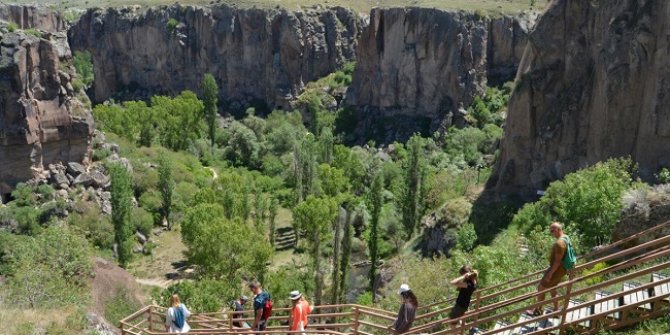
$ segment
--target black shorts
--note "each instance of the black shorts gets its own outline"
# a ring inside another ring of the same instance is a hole
[[[455,304],[450,313],[449,316],[450,319],[456,319],[464,315],[468,308],[465,308],[457,304]]]

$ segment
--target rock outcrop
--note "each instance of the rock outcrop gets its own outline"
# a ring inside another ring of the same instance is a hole
[[[539,21],[532,33],[517,75],[516,87],[510,100],[504,138],[498,165],[489,185],[498,194],[531,194],[546,187],[548,183],[578,169],[612,157],[630,156],[639,166],[640,175],[647,180],[662,167],[670,166],[670,60],[668,54],[670,47],[670,2],[634,0],[606,1],[555,0]]]
[[[218,80],[221,101],[231,103],[231,109],[240,109],[260,102],[270,107],[288,107],[287,103],[302,90],[304,84],[332,72],[345,62],[354,58],[357,41],[363,21],[352,11],[343,8],[317,9],[295,12],[279,9],[238,9],[222,5],[203,7],[172,6],[143,10],[138,7],[87,11],[69,31],[70,42],[74,50],[87,50],[92,52],[95,76],[93,100],[99,102],[114,96],[121,98],[135,98],[158,94],[175,94],[186,89],[198,91],[204,74],[211,73]]]
[[[462,124],[466,106],[471,104],[475,96],[482,94],[488,80],[496,84],[513,79],[518,64],[526,41],[527,31],[534,21],[535,16],[529,13],[524,17],[502,17],[492,19],[465,12],[454,12],[424,8],[393,8],[389,9],[374,9],[371,13],[369,26],[363,31],[357,50],[357,65],[347,97],[347,103],[358,111],[361,132],[384,142],[406,137],[417,131],[428,133],[453,124]]]
[[[88,100],[82,91],[77,91],[72,85],[74,70],[71,66],[71,53],[64,33],[45,33],[40,37],[18,31],[13,33],[0,33],[0,195],[5,196],[17,182],[25,181],[46,173],[45,167],[54,162],[81,162],[86,159],[93,129],[93,122],[89,107],[79,99]]]
[[[0,20],[15,23],[19,29],[37,29],[49,32],[56,32],[65,30],[67,26],[66,22],[63,17],[62,13],[43,6],[28,6],[7,4],[9,5],[0,5]]]

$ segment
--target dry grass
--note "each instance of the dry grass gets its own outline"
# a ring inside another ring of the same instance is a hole
[[[257,7],[268,8],[279,6],[291,9],[297,9],[303,6],[323,5],[328,6],[344,6],[366,14],[374,7],[402,7],[413,6],[446,9],[460,9],[473,11],[478,10],[490,13],[497,13],[501,12],[512,13],[530,9],[531,0],[13,0],[12,2],[23,4],[33,4],[37,3],[52,6],[57,6],[61,9],[91,7],[111,7],[133,5],[153,6],[179,3],[185,5],[195,5],[222,4],[234,5],[240,7]],[[547,0],[538,0],[535,9],[542,9],[546,4]]]
[[[154,254],[149,256],[141,256],[137,255],[132,263],[127,270],[136,277],[143,278],[164,278],[169,273],[175,273],[180,266],[184,263],[185,259],[184,252],[187,249],[181,239],[180,225],[176,225],[173,230],[164,232],[159,236],[151,236],[151,240],[157,243]]]
[[[72,330],[69,323],[68,319],[77,313],[82,313],[74,307],[67,307],[56,309],[39,310],[33,309],[16,309],[3,305],[0,300],[0,323],[3,327],[0,327],[0,335],[14,335],[31,334],[36,329],[41,329],[56,328],[64,330]]]

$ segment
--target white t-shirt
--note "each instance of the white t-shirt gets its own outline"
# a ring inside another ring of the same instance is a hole
[[[175,318],[175,307],[171,307],[167,310],[166,315],[166,326],[170,326],[168,332],[175,333],[188,333],[191,329],[186,320],[191,314],[184,304],[180,304],[178,308],[182,309],[184,316],[184,324],[182,328],[177,328],[174,322]]]

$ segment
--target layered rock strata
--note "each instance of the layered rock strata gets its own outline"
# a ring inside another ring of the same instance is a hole
[[[0,20],[14,23],[20,29],[37,29],[49,32],[56,32],[65,30],[67,28],[67,24],[61,12],[55,11],[43,6],[29,6],[6,4],[8,5],[0,5]]]
[[[72,86],[74,70],[71,66],[71,53],[64,33],[43,33],[41,38],[18,30],[17,32],[0,34],[0,194],[4,198],[18,182],[26,181],[46,172],[45,167],[56,162],[84,162],[90,147],[89,143],[93,129],[93,122],[89,107],[79,99],[87,100],[85,94]]]
[[[259,102],[270,107],[288,107],[288,103],[302,90],[304,84],[334,71],[346,61],[353,60],[362,20],[353,12],[344,8],[316,9],[294,12],[281,9],[237,9],[232,7],[216,5],[202,8],[173,6],[149,9],[133,8],[89,10],[69,31],[70,42],[74,50],[89,50],[93,57],[95,78],[93,100],[99,102],[114,96],[124,98],[146,97],[155,94],[174,94],[186,89],[198,91],[204,74],[211,73],[218,81],[221,101],[232,103],[232,107],[242,108]]]
[[[363,31],[357,50],[357,65],[347,97],[347,104],[356,109],[361,120],[360,131],[384,141],[404,138],[417,130],[426,134],[454,124],[464,124],[465,108],[471,104],[475,96],[482,94],[487,83],[500,84],[513,78],[527,40],[526,36],[535,19],[533,14],[517,17],[488,18],[465,12],[454,12],[424,8],[393,8],[389,9],[374,9],[371,13],[369,26]]]
[[[500,158],[494,175],[488,185],[499,194],[532,194],[547,187],[548,183],[576,170],[609,158],[630,156],[639,166],[640,175],[645,179],[651,179],[660,168],[670,166],[670,38],[670,2],[633,0],[605,1],[555,0],[540,20],[532,33],[517,75],[516,87],[511,98]]]

